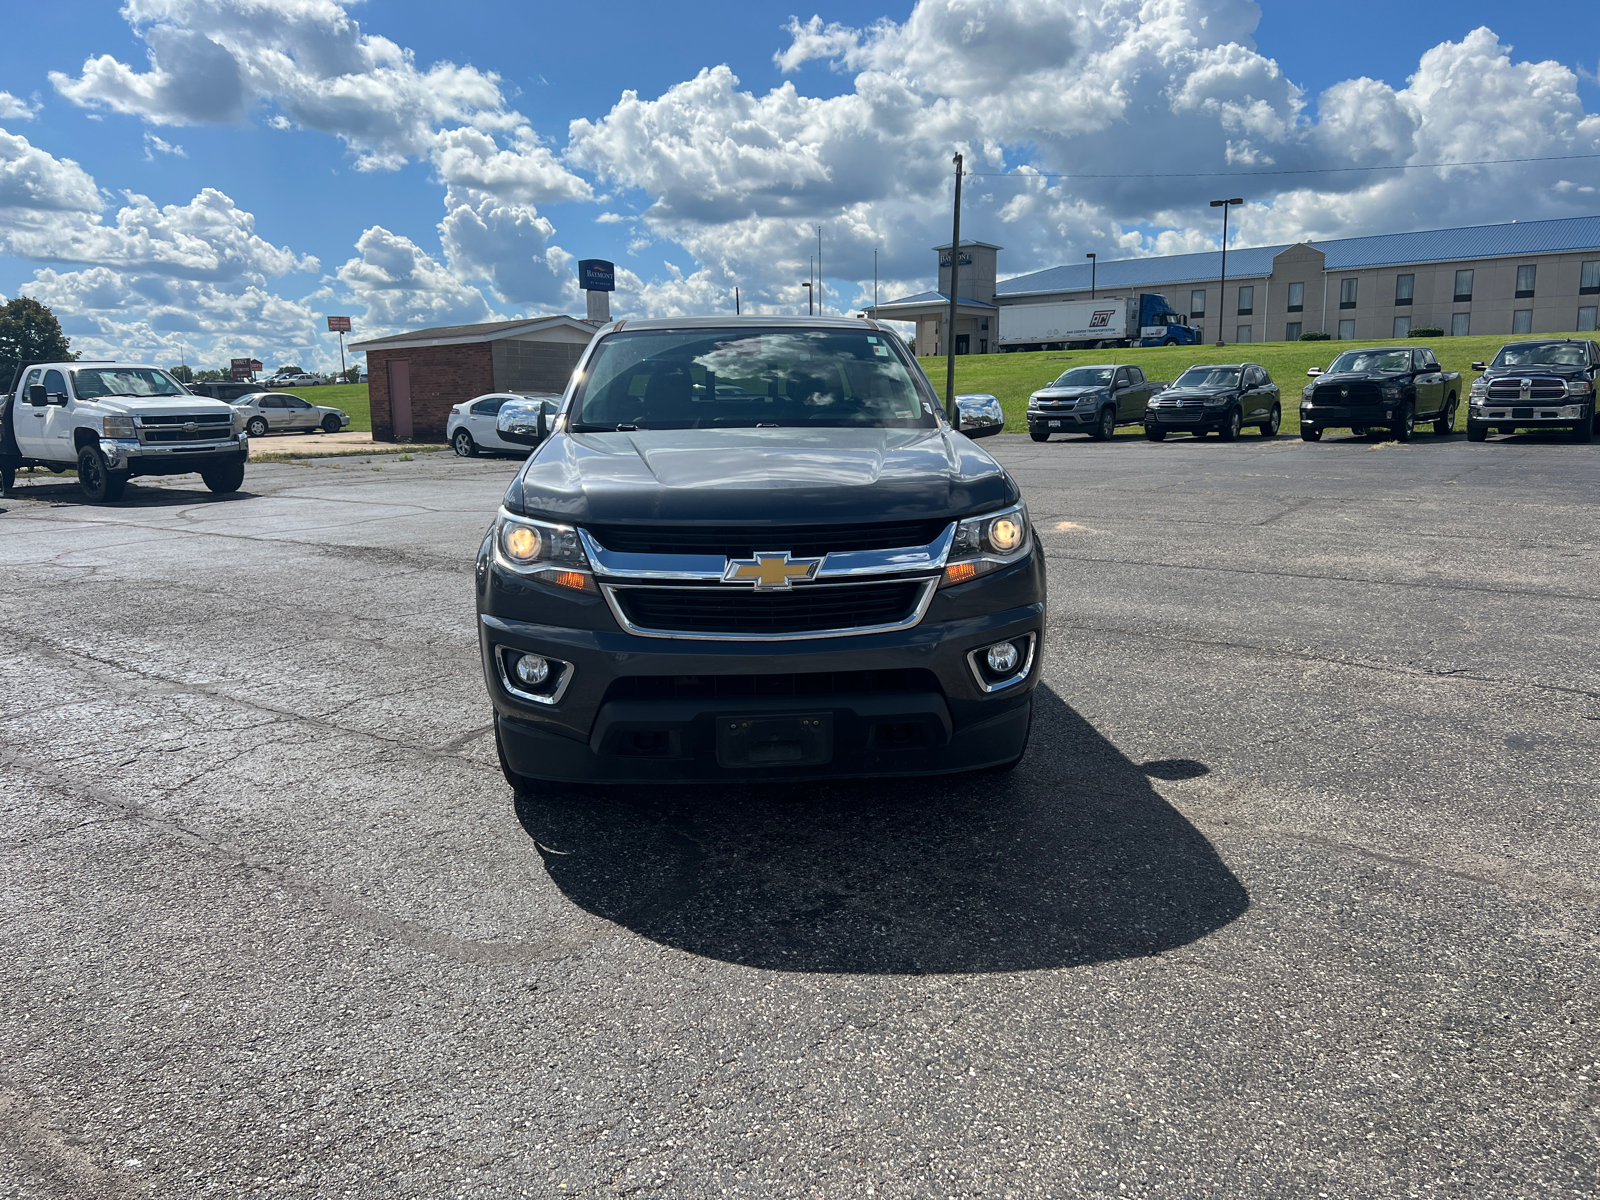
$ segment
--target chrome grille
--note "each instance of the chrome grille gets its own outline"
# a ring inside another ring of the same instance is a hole
[[[1523,378],[1527,378],[1530,386],[1526,399],[1536,401],[1548,401],[1566,398],[1566,388],[1563,379],[1552,377],[1503,377],[1490,381],[1487,391],[1490,399],[1503,403],[1507,403],[1524,398],[1522,391]]]
[[[194,416],[143,416],[138,419],[140,441],[146,444],[168,444],[216,441],[231,436],[233,418],[227,414],[201,414]]]

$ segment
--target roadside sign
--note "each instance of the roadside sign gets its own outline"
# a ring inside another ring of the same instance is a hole
[[[264,366],[260,361],[249,358],[235,358],[230,361],[230,374],[235,381],[245,381],[251,379],[254,373],[262,371]]]
[[[596,259],[588,259],[579,261],[578,266],[581,288],[586,291],[603,291],[607,292],[615,290],[615,268],[612,262]]]
[[[332,332],[351,332],[351,318],[347,316],[335,316],[329,315],[327,319],[327,331]]]

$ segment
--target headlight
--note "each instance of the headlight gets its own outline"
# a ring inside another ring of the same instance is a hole
[[[1232,403],[1234,398],[1231,394],[1224,394],[1213,396],[1208,396],[1205,400],[1205,407],[1210,408],[1224,407]]]
[[[594,593],[596,589],[589,561],[574,527],[537,521],[500,510],[495,533],[496,556],[501,566],[517,573],[570,589]]]
[[[1302,389],[1302,400],[1308,402],[1312,399],[1313,393],[1313,388],[1310,384]]]
[[[1392,384],[1381,385],[1380,392],[1381,397],[1385,400],[1397,400],[1401,398],[1402,394],[1402,390],[1398,385]]]
[[[122,439],[135,439],[137,434],[133,416],[105,416],[103,420],[103,436]]]
[[[231,427],[232,433],[236,435],[245,432],[247,420],[246,414],[238,409],[233,409]]]
[[[966,582],[980,575],[1020,560],[1031,548],[1031,529],[1025,503],[958,523],[941,586]]]
[[[1470,389],[1470,395],[1474,398],[1480,399],[1486,395],[1488,383],[1486,379],[1481,376],[1474,380]]]
[[[1568,380],[1567,387],[1568,393],[1574,395],[1588,395],[1593,388],[1592,381],[1586,379]]]

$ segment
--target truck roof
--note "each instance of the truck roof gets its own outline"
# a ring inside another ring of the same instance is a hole
[[[870,319],[847,317],[809,316],[794,317],[771,315],[731,316],[690,316],[643,319],[621,319],[602,329],[601,333],[629,329],[661,330],[742,327],[759,328],[812,328],[830,330],[869,328],[877,332],[881,327]]]

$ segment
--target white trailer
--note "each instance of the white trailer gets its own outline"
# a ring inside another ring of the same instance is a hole
[[[1184,318],[1173,310],[1158,293],[1132,296],[1026,304],[1008,304],[1000,307],[998,338],[999,348],[1057,346],[1095,346],[1101,343],[1128,345],[1193,344],[1198,340],[1192,329],[1182,323]]]

